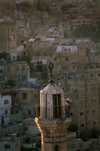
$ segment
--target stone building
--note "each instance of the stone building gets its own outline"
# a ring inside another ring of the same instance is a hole
[[[25,61],[16,61],[12,62],[9,62],[5,64],[4,63],[5,73],[5,78],[6,80],[13,79],[14,80],[16,85],[25,85],[27,83],[28,79],[28,69],[27,62]]]
[[[35,57],[37,61],[39,61],[38,58],[40,56],[50,56],[51,55],[50,42],[46,40],[45,41],[41,41],[40,37],[39,39],[34,40],[36,39],[31,39],[28,41],[26,41],[26,55],[31,55]]]
[[[10,135],[12,136],[10,137],[8,137],[0,139],[0,150],[3,151],[5,150],[10,151],[21,151],[20,144],[20,137],[17,137],[17,134],[15,133]]]
[[[52,58],[48,58],[48,65],[50,61],[54,63],[55,66],[54,67],[53,74],[54,72],[54,77],[56,80],[60,77],[64,75],[64,73],[71,72],[75,72],[80,68],[80,64],[84,64],[86,61],[86,48],[83,46],[78,46],[74,45],[76,46],[58,46],[56,52]]]
[[[37,103],[38,105],[39,101],[39,89],[35,89],[30,87],[31,88],[25,88],[27,87],[23,88],[19,88],[19,98],[17,102],[16,103],[22,107],[24,115],[24,118],[35,117],[35,107]]]
[[[0,47],[0,51],[5,51],[11,54],[12,55],[16,55],[17,53],[16,37],[16,23],[14,22],[0,22],[0,40],[1,42]]]

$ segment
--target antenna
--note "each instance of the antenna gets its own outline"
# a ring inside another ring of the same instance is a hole
[[[50,62],[50,63],[48,67],[50,71],[50,75],[49,73],[50,77],[49,83],[51,83],[51,85],[54,81],[52,79],[52,75],[53,77],[52,71],[54,67],[54,64]]]

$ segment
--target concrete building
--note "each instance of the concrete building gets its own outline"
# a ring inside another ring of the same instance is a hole
[[[39,133],[40,133],[40,132],[35,122],[35,119],[29,118],[26,119],[25,120],[24,118],[23,123],[25,127],[25,134],[32,135]]]
[[[20,141],[20,137],[17,137],[17,136],[16,132],[15,134],[11,134],[11,137],[4,138],[0,139],[0,150],[3,151],[7,150],[8,151],[21,151],[20,144],[21,146]]]
[[[10,122],[11,108],[11,96],[10,95],[2,96],[0,94],[0,125],[6,125]]]
[[[5,73],[6,80],[11,79],[13,79],[14,80],[16,85],[25,85],[27,83],[28,79],[28,69],[27,62],[25,61],[16,61],[12,62],[9,62],[5,64],[4,63]]]
[[[73,19],[72,22],[72,29],[75,29],[79,27],[86,26],[90,27],[90,19]]]
[[[16,103],[22,107],[24,115],[24,119],[25,118],[35,117],[35,107],[37,103],[38,105],[39,101],[39,89],[37,89],[30,87],[31,88],[24,87],[26,88],[19,88],[19,98],[17,102]]]
[[[28,41],[26,41],[26,55],[30,55],[34,56],[36,61],[40,61],[38,59],[39,56],[45,57],[46,56],[51,56],[50,41],[49,40],[41,41],[40,37],[39,39],[34,40],[36,39],[31,39]]]
[[[52,58],[48,58],[48,65],[50,61],[53,62],[55,66],[54,67],[53,74],[54,72],[54,77],[56,80],[60,77],[64,75],[64,73],[71,72],[76,72],[79,68],[79,64],[84,64],[86,61],[86,48],[83,46],[78,46],[74,45],[76,46],[58,46],[56,52]]]
[[[16,42],[16,23],[14,22],[0,22],[0,43],[1,41],[0,47],[0,51],[5,51],[11,54],[12,55],[16,55],[17,53],[16,45],[17,47]]]

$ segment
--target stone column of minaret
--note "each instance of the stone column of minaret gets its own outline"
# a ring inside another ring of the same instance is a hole
[[[52,79],[52,71],[50,74],[51,78],[50,83],[44,89],[40,91],[40,116],[39,118],[37,114],[35,120],[35,121],[41,133],[41,150],[44,151],[67,151],[67,140],[66,135],[67,129],[71,121],[71,119],[65,114],[67,114],[65,102],[64,97],[64,93],[62,89],[60,88],[55,84],[54,83]],[[38,115],[38,110],[37,113]]]

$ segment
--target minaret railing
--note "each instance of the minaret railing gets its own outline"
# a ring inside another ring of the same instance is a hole
[[[46,107],[48,108],[44,107],[39,106],[41,105],[36,105],[36,117],[39,118],[40,117],[42,119],[47,119],[45,118],[52,119],[57,119],[61,118],[61,116],[71,117],[70,116],[70,112],[69,112],[67,107],[66,106],[58,105],[59,106],[55,105],[52,107]]]

